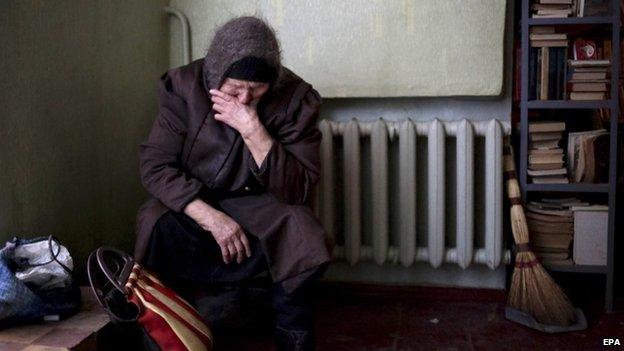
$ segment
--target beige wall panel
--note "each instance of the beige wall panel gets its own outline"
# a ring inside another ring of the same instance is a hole
[[[189,17],[192,35],[192,55],[194,59],[202,57],[215,27],[236,16],[254,14],[266,18],[277,31],[283,47],[283,56],[285,64],[314,85],[324,97],[386,97],[409,96],[492,96],[501,94],[503,81],[504,32],[505,24],[505,0],[350,0],[316,0],[312,1],[254,0],[233,1],[217,0],[205,1],[171,0],[171,5],[180,9]],[[171,65],[180,65],[179,36],[172,35]]]

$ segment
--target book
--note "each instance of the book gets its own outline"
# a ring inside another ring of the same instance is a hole
[[[563,205],[564,204],[581,202],[580,201],[577,197],[545,197],[540,199],[540,203],[545,204],[551,203]]]
[[[568,162],[568,173],[575,182],[600,182],[604,183],[608,180],[609,158],[609,132],[603,129],[571,133],[568,134],[567,158]]]
[[[573,84],[598,84],[603,83],[607,84],[610,83],[610,80],[606,79],[602,79],[586,80],[574,80],[572,79],[568,81],[568,83]]]
[[[569,208],[573,211],[608,211],[608,207],[607,205],[603,205],[591,204],[593,205],[577,206],[572,206]]]
[[[545,154],[541,155],[529,155],[529,163],[533,163],[537,164],[544,163],[557,163],[564,162],[564,157],[561,153],[561,155],[553,154]]]
[[[535,184],[568,184],[570,180],[566,177],[532,177],[532,182]]]
[[[608,207],[607,210],[599,211],[586,211],[580,210],[574,211],[574,227],[573,258],[576,264],[593,265],[606,265],[607,261],[608,235]]]
[[[593,80],[606,79],[606,72],[581,72],[577,73],[575,71],[572,75],[571,79],[574,80]]]
[[[558,259],[546,259],[546,258],[541,260],[541,263],[545,265],[560,266],[571,266],[575,264],[572,259],[566,259],[562,260]]]
[[[570,261],[568,259],[570,255],[569,250],[565,250],[564,252],[549,252],[539,251],[535,252],[535,256],[543,262],[545,261],[548,263],[556,264],[558,260],[559,261],[563,261],[563,260],[567,262]]]
[[[563,137],[562,132],[533,132],[529,134],[529,140],[532,141],[556,140],[559,140]]]
[[[565,4],[570,5],[572,4],[572,0],[538,0],[539,4]]]
[[[581,9],[583,5],[583,1],[585,0],[575,0],[572,6],[576,17],[582,17],[581,14]]]
[[[567,47],[568,45],[568,41],[566,40],[532,40],[530,43],[531,47]]]
[[[557,148],[559,145],[559,140],[544,140],[542,141],[531,141],[529,144],[529,148],[532,149],[550,149]]]
[[[592,17],[611,16],[611,0],[584,0],[584,4],[582,12],[580,17]],[[614,0],[612,1],[618,1]]]
[[[564,167],[560,168],[559,168],[548,170],[536,170],[528,169],[527,171],[528,175],[533,176],[539,176],[560,175],[566,175],[568,170]]]
[[[531,27],[530,28],[530,34],[554,34],[555,32],[555,27],[553,26],[533,26]]]
[[[571,92],[570,95],[570,100],[605,100],[607,95],[603,92]]]
[[[548,208],[544,208],[541,206],[528,203],[529,204],[525,204],[525,211],[527,215],[538,216],[535,218],[543,217],[545,221],[554,222],[571,222],[573,213],[569,208],[554,209]],[[541,211],[553,211],[545,213]]]
[[[537,233],[544,235],[573,235],[573,222],[567,223],[558,223],[538,221],[528,220],[527,224],[529,225],[529,228],[532,232]]]
[[[542,40],[546,41],[549,40],[567,40],[567,34],[563,33],[557,33],[541,34],[537,33],[535,34],[530,34],[530,40]]]
[[[579,38],[574,41],[572,45],[573,59],[577,61],[584,60],[592,60],[596,59],[596,43],[592,40],[587,40],[583,38]]]
[[[556,223],[562,224],[569,223],[573,223],[573,219],[572,216],[568,217],[562,216],[547,215],[530,211],[527,211],[525,214],[527,220],[531,219],[543,222]]]
[[[567,209],[568,206],[558,202],[546,201],[539,201],[531,200],[527,203],[538,208],[545,209],[549,209],[560,210]]]
[[[572,10],[573,9],[570,8],[566,9],[545,9],[537,10],[536,13],[538,15],[555,15],[558,17],[567,17],[571,15],[572,14]]]
[[[559,148],[555,149],[529,149],[529,155],[535,155],[554,154],[563,154],[563,149]]]
[[[543,205],[546,204],[553,204],[563,207],[561,208],[566,208],[571,209],[571,207],[576,206],[586,206],[590,204],[589,202],[585,202],[575,197],[569,197],[565,198],[542,198],[540,202],[539,203]]]
[[[536,84],[537,78],[537,58],[539,54],[539,48],[529,48],[529,75],[528,100],[536,100],[537,98],[536,90],[537,82]]]
[[[543,8],[535,10],[535,13],[539,15],[561,15],[566,17],[572,14],[572,10],[573,9],[568,6],[567,8]]]
[[[543,10],[565,10],[570,9],[572,8],[568,5],[564,4],[532,4],[531,6],[532,10],[536,11]],[[554,32],[554,27],[553,30]]]
[[[539,80],[540,84],[539,99],[542,100],[548,100],[548,86],[549,80],[548,82],[549,74],[549,51],[550,51],[548,47],[541,47],[541,55],[540,76]]]
[[[532,14],[532,18],[564,18],[569,16],[569,14]]]
[[[609,40],[607,39],[603,41],[603,58],[607,60],[611,60],[612,56],[612,51],[611,40]]]
[[[540,121],[538,122],[533,122],[529,123],[529,133],[540,132],[560,132],[565,130],[565,122],[553,121]]]
[[[568,60],[568,63],[570,67],[606,67],[610,65],[610,60]]]
[[[607,84],[605,83],[573,83],[572,86],[572,91],[577,92],[606,92],[607,90]]]
[[[579,160],[579,164],[584,161],[584,172],[580,172],[576,174],[578,179],[574,179],[580,182],[595,183],[604,183],[608,182],[608,173],[609,167],[608,163],[609,147],[609,134],[602,134],[585,137],[581,141],[581,147]]]
[[[548,94],[548,99],[552,100],[558,98],[557,93],[558,95],[558,88],[557,83],[558,85],[557,77],[559,64],[558,63],[561,57],[562,53],[562,48],[556,48],[554,47],[550,49],[549,65]]]
[[[534,233],[530,233],[530,240],[533,245],[540,247],[546,247],[564,249],[569,249],[572,242],[572,235],[560,235],[556,234],[550,235],[535,235]]]
[[[528,204],[526,204],[526,208],[530,211],[536,213],[546,215],[559,216],[568,218],[570,221],[572,218],[573,212],[570,210],[549,210],[541,208],[539,206]]]
[[[566,92],[567,92],[566,80],[566,76],[568,57],[568,51],[565,47],[558,50],[560,50],[557,68],[557,87],[556,98],[560,100],[564,100],[567,96]]]
[[[605,129],[597,129],[588,131],[574,132],[568,133],[568,140],[566,158],[567,160],[568,170],[570,174],[574,174],[574,168],[576,167],[576,163],[579,156],[580,142],[582,138],[591,135],[598,135],[608,133]]]
[[[554,236],[567,236],[572,239],[574,233],[573,224],[567,224],[565,228],[562,226],[556,226],[546,227],[541,224],[533,228],[529,227],[529,231],[534,235],[543,237]]]
[[[532,45],[529,60],[529,99],[533,100],[537,99],[542,100],[546,100],[565,99],[565,75],[567,58],[566,39],[560,42],[551,40],[549,41],[531,41]]]
[[[542,50],[547,48],[538,48],[538,55],[536,61],[536,65],[535,86],[535,93],[536,99],[541,99],[540,97],[541,87],[542,65]]]
[[[558,162],[560,163],[556,163],[536,164],[529,164],[529,169],[534,171],[545,170],[555,170],[564,167],[564,163],[562,162]]]
[[[607,73],[609,69],[607,68],[609,67],[577,67],[573,68],[574,72],[583,73]]]

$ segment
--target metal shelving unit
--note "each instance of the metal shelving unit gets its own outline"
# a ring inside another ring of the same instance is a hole
[[[530,18],[530,0],[522,0],[521,29],[521,88],[520,111],[520,158],[519,177],[524,199],[528,193],[537,192],[591,193],[604,194],[608,197],[608,254],[606,266],[561,265],[544,265],[548,270],[560,272],[598,274],[605,275],[605,309],[610,312],[614,310],[614,255],[616,208],[617,153],[617,139],[619,108],[618,101],[618,83],[620,63],[620,0],[612,0],[612,16],[608,17],[536,18]],[[529,101],[528,96],[529,30],[533,26],[550,25],[563,26],[588,25],[609,26],[611,30],[612,53],[611,68],[611,91],[609,100],[599,101],[575,101],[563,100],[541,101]],[[527,182],[528,150],[528,138],[529,110],[538,109],[550,110],[555,109],[597,109],[605,108],[610,110],[610,143],[609,166],[609,184],[590,184],[582,183],[560,184],[532,184]]]

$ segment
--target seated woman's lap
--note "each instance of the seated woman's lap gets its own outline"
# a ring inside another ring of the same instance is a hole
[[[205,231],[189,217],[184,214],[169,211],[160,218],[154,228],[147,250],[143,265],[155,273],[167,284],[188,300],[192,290],[236,283],[249,279],[268,269],[266,259],[261,247],[259,239],[251,235],[247,235],[252,251],[252,256],[243,260],[240,264],[233,262],[226,265],[222,259],[220,248],[210,233]],[[287,330],[300,330],[311,328],[313,321],[311,306],[312,301],[310,283],[323,274],[326,265],[303,273],[305,283],[293,293],[287,293],[280,284],[275,284],[272,290],[272,302],[276,312],[276,325]]]
[[[235,261],[228,264],[223,263],[221,251],[218,245],[210,233],[204,230],[193,220],[185,214],[169,211],[160,218],[154,227],[143,264],[166,282],[173,285],[194,285],[198,286],[239,282],[251,278],[268,269],[265,257],[258,239],[251,235],[247,235],[252,251],[251,257],[243,259],[240,264]]]

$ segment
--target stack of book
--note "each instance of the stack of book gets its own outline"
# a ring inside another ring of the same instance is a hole
[[[529,122],[529,166],[527,172],[534,184],[554,184],[569,183],[564,157],[563,150],[559,145],[565,130],[565,122],[550,121]]]
[[[571,207],[589,205],[576,198],[545,198],[540,201],[529,201],[526,206],[526,216],[530,237],[530,241],[534,252],[538,258],[542,263],[553,264],[572,264],[571,255],[571,246],[574,234],[574,216]]]
[[[581,17],[593,17],[610,16],[611,12],[611,0],[535,0],[531,7],[532,11],[531,18],[550,18]]]
[[[558,100],[565,99],[566,94],[565,87],[566,62],[568,51],[567,49],[569,41],[566,33],[556,33],[554,26],[535,26],[531,28],[530,38],[529,67],[529,99],[550,100]]]
[[[568,133],[567,157],[568,165],[568,171],[570,178],[573,182],[594,183],[608,183],[609,159],[609,143],[610,141],[609,132],[603,129],[589,131]]]
[[[569,72],[568,89],[570,92],[570,100],[605,100],[607,97],[607,93],[609,86],[609,80],[607,75],[610,67],[610,60],[568,60]]]
[[[532,18],[563,18],[568,17],[574,14],[573,4],[572,0],[536,0],[532,6]]]

